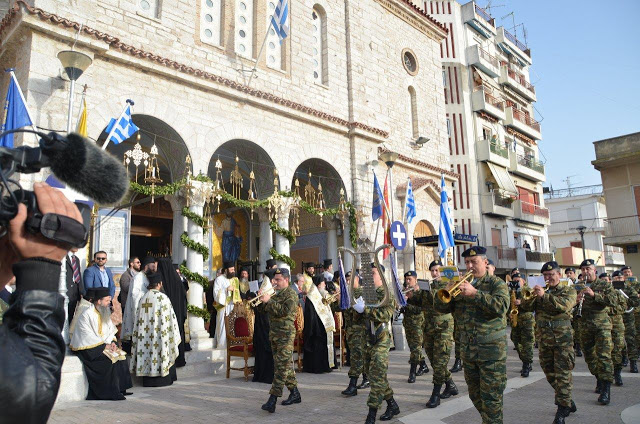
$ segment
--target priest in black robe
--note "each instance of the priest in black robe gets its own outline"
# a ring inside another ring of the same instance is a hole
[[[89,385],[87,400],[126,400],[125,395],[132,394],[125,391],[133,386],[126,359],[126,354],[115,345],[117,329],[110,318],[111,313],[110,308],[111,297],[108,288],[94,288],[91,305],[82,312],[78,318],[70,345],[71,350],[75,352],[83,364]]]
[[[254,308],[254,324],[253,343],[255,359],[254,373],[252,381],[272,384],[274,376],[274,364],[273,355],[269,338],[270,324],[268,314],[259,310],[258,308]],[[273,276],[269,271],[277,266],[275,259],[269,259],[267,262],[267,268],[264,274],[270,279],[269,275]],[[253,298],[258,295],[251,291],[248,295],[249,299]]]
[[[170,258],[162,258],[158,260],[158,271],[162,277],[163,286],[163,290],[165,294],[170,300],[177,319],[180,332],[181,341],[178,347],[179,353],[175,363],[175,367],[182,367],[186,365],[185,356],[185,328],[184,324],[187,318],[187,303],[185,287],[181,279],[172,263]]]
[[[304,310],[304,323],[303,338],[304,342],[303,371],[318,374],[332,371],[329,364],[329,353],[327,340],[327,332],[323,323],[316,310],[316,307],[308,296]],[[315,289],[319,291],[322,297],[326,296],[324,276],[319,275],[313,277],[313,282]]]

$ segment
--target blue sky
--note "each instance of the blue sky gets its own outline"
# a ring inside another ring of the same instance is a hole
[[[530,74],[537,92],[536,118],[541,120],[542,139],[539,143],[541,158],[546,164],[547,185],[552,184],[555,189],[566,188],[565,178],[570,175],[573,187],[601,183],[600,174],[590,163],[595,157],[593,141],[640,131],[640,8],[640,0],[617,0],[608,2],[589,0],[492,0],[492,5],[506,5],[492,8],[491,13],[496,20],[496,26],[503,26],[511,32],[512,17],[500,18],[513,11],[516,25],[523,23],[527,31],[527,41],[531,51],[533,63]],[[522,27],[517,27],[517,39],[522,39]],[[487,0],[478,0],[477,4],[482,7],[487,5]]]

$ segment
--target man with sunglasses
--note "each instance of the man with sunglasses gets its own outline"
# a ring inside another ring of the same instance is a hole
[[[110,269],[106,267],[107,259],[107,254],[103,251],[99,251],[94,254],[94,264],[86,269],[83,274],[85,290],[92,288],[97,288],[104,287],[109,289],[110,295],[112,299],[115,294],[115,284],[113,279],[113,275]]]

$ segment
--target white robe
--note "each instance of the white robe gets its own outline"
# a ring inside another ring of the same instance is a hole
[[[131,340],[134,327],[138,311],[139,301],[146,293],[149,282],[144,272],[138,272],[134,278],[130,286],[126,304],[126,308],[123,314],[123,320],[121,338],[124,340]]]
[[[94,305],[90,303],[88,307],[81,313],[76,323],[74,332],[70,343],[70,347],[73,351],[89,349],[116,341],[116,337],[117,329],[110,319],[102,319],[101,315]]]
[[[69,336],[70,340],[72,339],[74,330],[78,320],[81,314],[87,309],[92,306],[92,303],[83,298],[81,298],[80,302],[77,306],[75,311],[74,316],[69,326]]]
[[[230,280],[223,275],[219,275],[216,279],[214,283],[213,293],[215,301],[220,305],[224,305],[224,309],[218,309],[216,317],[216,345],[218,349],[226,348],[226,333],[224,317],[229,315],[233,308],[233,304],[231,301],[231,297],[227,290],[231,284]]]

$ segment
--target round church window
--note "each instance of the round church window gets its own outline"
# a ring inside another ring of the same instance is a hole
[[[417,60],[415,54],[409,49],[404,49],[402,52],[402,59],[403,65],[406,71],[412,76],[417,74],[419,69]]]

